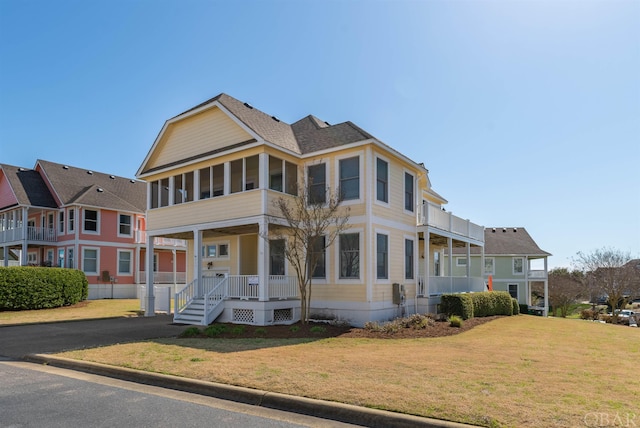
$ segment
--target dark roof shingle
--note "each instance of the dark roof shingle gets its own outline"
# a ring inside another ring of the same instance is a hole
[[[34,170],[4,164],[0,164],[0,168],[4,171],[5,176],[9,183],[17,199],[17,203],[24,206],[31,206],[47,208],[57,208],[56,201],[52,196],[46,184],[38,172]]]

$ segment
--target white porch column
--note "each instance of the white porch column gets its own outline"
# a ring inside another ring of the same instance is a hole
[[[28,263],[28,245],[27,241],[28,237],[28,211],[26,207],[23,207],[21,213],[22,217],[21,221],[22,227],[22,241],[21,264],[22,266],[26,266]]]
[[[176,291],[177,281],[177,258],[176,249],[172,249],[173,272],[173,280],[174,292]]]
[[[269,228],[267,220],[264,217],[259,224],[258,251],[258,265],[259,287],[259,301],[269,301],[269,242],[268,238]]]
[[[485,257],[484,246],[481,246],[481,250],[480,271],[480,275],[484,283],[485,277]],[[486,283],[485,285],[485,289],[483,289],[483,291],[487,291],[486,288]]]
[[[202,254],[202,250],[203,234],[202,230],[193,230],[194,240],[194,246],[193,250],[194,258],[193,275],[193,279],[197,281],[196,284],[196,292],[199,297],[203,295],[202,283],[201,279],[202,271],[202,264],[201,260]]]
[[[544,257],[544,272],[545,276],[544,285],[544,311],[543,316],[547,317],[548,315],[549,308],[548,283],[548,272],[547,259],[548,258]]]
[[[424,242],[423,246],[424,246],[423,252],[424,258],[424,288],[423,292],[425,297],[429,297],[429,291],[430,263],[429,242],[430,238],[430,234],[427,230],[424,234]]]
[[[146,281],[145,298],[145,317],[155,316],[155,307],[154,284],[153,262],[154,260],[154,238],[147,233],[146,244]]]
[[[523,265],[525,284],[525,293],[526,298],[525,302],[527,305],[531,305],[531,293],[530,289],[529,268],[529,257],[525,255]]]
[[[9,250],[8,246],[3,246],[3,256],[4,264],[3,262],[4,267],[8,267],[8,264]]]
[[[471,268],[471,259],[470,246],[469,242],[466,242],[465,247],[466,245],[466,256],[467,260],[466,269],[466,274],[467,278],[470,278]]]
[[[448,251],[448,257],[447,270],[448,268],[447,274],[449,278],[450,286],[450,292],[453,292],[453,275],[452,277],[453,269],[453,264],[452,239],[450,236],[448,239],[447,237]]]

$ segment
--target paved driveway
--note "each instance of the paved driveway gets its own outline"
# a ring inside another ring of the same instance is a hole
[[[164,337],[173,337],[181,333],[188,326],[172,324],[174,318],[170,315],[157,315],[153,317],[139,317],[103,319],[10,326],[0,326],[0,356],[12,358],[20,358],[28,354],[39,353],[52,353],[75,349],[90,348],[100,346]]]

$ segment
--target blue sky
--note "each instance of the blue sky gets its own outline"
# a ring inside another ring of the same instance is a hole
[[[525,226],[541,248],[553,254],[549,267],[567,266],[578,251],[588,252],[606,246],[640,255],[640,1],[634,1],[261,1],[83,1],[0,0],[0,162],[32,168],[39,158],[133,178],[165,120],[223,91],[289,123],[311,113],[333,124],[349,120],[416,161],[426,164],[435,190],[449,200],[448,210],[485,226]]]

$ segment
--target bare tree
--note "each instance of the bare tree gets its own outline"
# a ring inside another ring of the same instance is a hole
[[[558,309],[560,312],[560,316],[565,318],[571,305],[575,303],[579,298],[584,297],[585,293],[583,282],[584,275],[581,271],[575,270],[571,271],[566,268],[556,268],[549,272],[548,286],[549,302],[553,309],[553,315],[556,316]]]
[[[282,226],[274,228],[269,236],[263,236],[264,239],[284,239],[286,243],[284,250],[284,256],[296,273],[301,301],[301,319],[304,323],[308,323],[311,298],[312,278],[320,260],[325,253],[325,249],[331,246],[339,235],[348,228],[349,208],[341,206],[342,199],[338,191],[318,192],[318,188],[312,186],[308,182],[298,187],[297,196],[281,196],[272,203],[280,215],[271,217],[270,222],[274,224],[282,224]]]
[[[587,287],[603,296],[607,296],[608,302],[612,309],[614,322],[617,322],[617,315],[615,309],[624,308],[628,302],[629,298],[640,293],[640,281],[638,281],[638,267],[632,263],[630,253],[608,248],[602,248],[589,253],[578,252],[574,262],[585,275]]]

